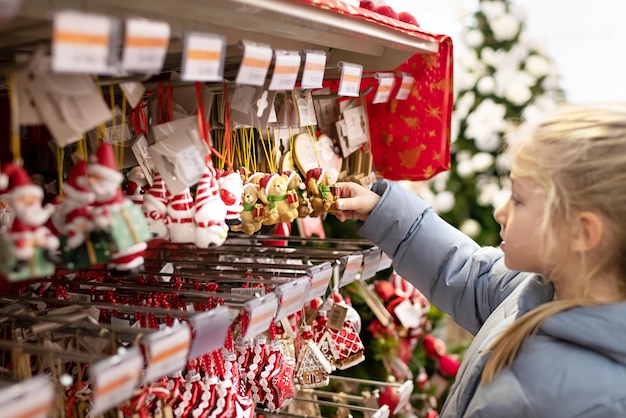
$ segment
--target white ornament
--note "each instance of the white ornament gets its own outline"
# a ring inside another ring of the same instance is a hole
[[[512,83],[505,88],[504,97],[506,100],[517,106],[521,106],[529,102],[532,97],[532,92],[530,88],[526,85],[522,83]]]
[[[480,5],[481,10],[487,19],[491,20],[503,14],[506,10],[506,4],[502,1],[482,1]]]
[[[526,59],[525,66],[526,71],[532,75],[538,78],[542,77],[548,74],[550,67],[550,63],[544,57],[539,55],[533,54]]]
[[[465,43],[469,46],[473,48],[477,48],[483,44],[484,42],[484,37],[483,33],[479,30],[477,29],[473,29],[469,31],[468,31],[465,36]]]
[[[466,136],[474,139],[477,147],[483,151],[495,151],[499,145],[499,135],[506,128],[505,119],[506,109],[503,105],[495,103],[492,99],[487,99],[482,101],[478,107],[467,118],[467,128],[465,132]],[[494,133],[497,136],[494,138]]]
[[[471,176],[475,173],[474,172],[471,162],[467,160],[463,161],[457,162],[457,174],[462,178],[466,178]]]
[[[187,187],[179,194],[171,197],[167,206],[167,215],[166,222],[169,233],[170,241],[176,243],[190,243],[195,241],[195,225],[194,220],[195,208],[190,191]]]
[[[509,14],[504,14],[491,20],[491,27],[494,37],[498,41],[507,41],[512,40],[516,37],[520,30],[520,23],[518,19],[513,16]]]
[[[436,212],[440,213],[444,213],[448,212],[453,209],[455,202],[455,198],[453,193],[449,191],[444,191],[439,193],[435,196],[434,203],[434,208]]]
[[[472,238],[473,238],[477,237],[480,233],[482,229],[480,224],[476,220],[469,218],[471,219],[466,219],[461,225],[459,228],[461,232],[465,233],[467,235]]]
[[[472,167],[475,172],[483,172],[492,166],[494,162],[494,158],[492,154],[484,152],[478,152],[472,157],[471,161]]]
[[[219,246],[223,244],[227,237],[228,233],[228,227],[225,222],[226,214],[227,210],[226,205],[220,197],[215,170],[211,167],[207,167],[197,189],[195,204],[196,211],[194,217],[196,225],[195,234],[195,244],[200,248],[207,248],[211,246]]]
[[[490,95],[493,94],[495,85],[494,79],[490,76],[483,76],[479,81],[477,85],[477,89],[478,93],[484,96]]]

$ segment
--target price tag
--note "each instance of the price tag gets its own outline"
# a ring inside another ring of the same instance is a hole
[[[125,82],[120,84],[120,88],[127,100],[129,105],[133,109],[137,107],[145,92],[145,87],[142,83],[138,82]]]
[[[378,409],[371,417],[372,418],[389,418],[390,416],[390,411],[388,405],[384,405]]]
[[[191,329],[186,325],[180,323],[171,327],[164,328],[163,330],[150,334],[144,338],[143,343],[145,349],[147,365],[142,383],[146,384],[174,372],[182,370],[186,366],[191,339]]]
[[[159,73],[163,66],[169,44],[170,30],[169,24],[165,22],[160,22],[141,19],[130,19],[126,20],[125,43],[122,60],[122,68],[127,71],[131,71],[149,74]]]
[[[384,270],[391,267],[393,262],[393,261],[386,253],[382,252],[380,260],[378,265],[377,270],[378,271]]]
[[[301,88],[303,89],[322,88],[327,57],[325,53],[321,51],[307,51],[305,54],[305,62],[301,82]]]
[[[391,95],[395,82],[395,77],[393,73],[377,73],[376,76],[379,82],[372,104],[387,103],[390,99]]]
[[[396,393],[398,394],[399,398],[398,404],[396,406],[393,412],[393,416],[399,414],[410,401],[410,397],[413,391],[414,387],[412,381],[406,380],[401,386],[396,389]]]
[[[338,91],[338,95],[341,96],[358,97],[359,95],[363,68],[361,65],[349,63],[341,62],[339,64],[341,68],[341,73]]]
[[[244,304],[244,308],[248,313],[250,320],[243,339],[247,340],[269,329],[270,325],[274,319],[278,306],[278,300],[275,293],[270,293],[260,298],[256,298],[248,301]]]
[[[245,288],[231,288],[231,294],[234,294],[243,296],[254,297],[261,296],[265,295],[265,288],[263,287],[249,287]]]
[[[127,350],[122,354],[118,354],[104,360],[98,362],[90,366],[88,370],[93,383],[93,397],[90,412],[91,416],[97,416],[131,398],[137,385],[140,374],[143,367],[144,360],[137,348],[132,348]]]
[[[403,327],[409,329],[418,327],[421,321],[422,313],[421,305],[417,305],[413,303],[410,300],[406,299],[399,304],[394,308],[394,312],[399,320]]]
[[[409,96],[415,81],[414,77],[404,74],[402,80],[401,85],[395,97],[396,100],[406,100]]]
[[[332,266],[328,261],[319,265],[312,267],[307,270],[307,274],[311,283],[310,291],[304,301],[307,302],[319,297],[324,297],[331,280],[333,272]]]
[[[118,28],[117,22],[106,16],[69,11],[55,12],[53,25],[52,44],[52,68],[54,72],[91,73],[107,73],[111,63],[111,46],[114,33]]]
[[[363,254],[350,254],[352,255],[345,256],[341,258],[341,265],[345,266],[341,277],[339,283],[339,287],[345,286],[355,280],[356,276],[358,272],[361,267],[363,260]]]
[[[305,302],[305,300],[310,288],[310,282],[308,276],[303,276],[291,282],[280,285],[276,287],[275,291],[280,301],[278,311],[275,319],[280,320],[301,310]]]
[[[300,68],[301,58],[298,51],[275,51],[275,62],[273,74],[269,85],[268,90],[272,91],[281,90],[292,90],[295,86]]]
[[[217,35],[202,33],[187,33],[185,36],[184,47],[181,71],[181,79],[187,81],[210,81],[215,82],[223,80],[224,63],[225,57],[226,41],[225,37]]]
[[[227,307],[219,306],[217,308],[194,315],[188,319],[191,324],[194,334],[189,351],[188,359],[193,359],[223,347],[225,342],[229,327],[232,321]]]
[[[0,406],[3,416],[10,417],[44,418],[49,416],[55,396],[55,390],[53,382],[47,377],[41,375],[24,380],[18,383],[11,384],[0,390]]]
[[[269,46],[257,45],[250,43],[244,43],[244,54],[236,79],[236,84],[241,84],[257,86],[263,86],[267,75],[273,54],[272,50]]]
[[[374,276],[377,271],[377,268],[381,257],[382,251],[378,248],[371,248],[363,251],[363,266],[360,277],[360,280],[365,280],[370,278]]]

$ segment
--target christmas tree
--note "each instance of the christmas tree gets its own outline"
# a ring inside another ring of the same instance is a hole
[[[478,9],[469,17],[461,45],[456,45],[455,88],[456,92],[452,126],[452,159],[451,170],[438,176],[431,182],[434,208],[443,218],[469,235],[482,245],[498,245],[500,228],[493,218],[493,212],[509,197],[508,170],[503,152],[504,137],[513,131],[519,123],[535,118],[538,114],[563,100],[554,63],[547,57],[538,43],[534,41],[525,29],[526,16],[521,6],[507,0],[493,1],[480,0]]]

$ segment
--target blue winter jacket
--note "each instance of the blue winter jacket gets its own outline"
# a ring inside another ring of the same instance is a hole
[[[398,273],[415,285],[434,305],[452,316],[456,322],[476,336],[466,353],[455,383],[441,413],[441,418],[462,417],[497,418],[501,417],[556,418],[626,417],[626,303],[600,305],[576,308],[557,314],[546,321],[535,337],[528,338],[512,367],[504,370],[489,384],[480,384],[481,374],[488,355],[487,348],[516,318],[541,304],[553,299],[553,287],[539,275],[512,271],[504,266],[502,253],[496,248],[483,248],[437,216],[427,204],[400,186],[382,181],[373,187],[382,198],[369,217],[359,228],[359,233],[377,244],[391,258]]]

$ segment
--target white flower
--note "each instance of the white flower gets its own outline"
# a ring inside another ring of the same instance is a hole
[[[456,170],[457,168],[457,174],[462,178],[466,178],[472,176],[474,173],[473,167],[470,161],[466,160],[464,161],[457,162]]]
[[[456,154],[456,158],[457,162],[465,161],[469,161],[471,159],[472,155],[472,154],[470,151],[466,150],[461,150],[463,151],[458,151]]]
[[[495,86],[495,84],[494,79],[490,76],[484,76],[478,81],[477,85],[477,89],[478,93],[484,96],[487,96],[493,94]]]
[[[530,88],[522,83],[510,83],[505,89],[504,98],[513,104],[517,106],[521,106],[527,103],[532,97],[532,92]]]
[[[472,157],[471,162],[473,170],[477,172],[483,172],[492,166],[494,162],[494,158],[492,154],[484,152],[478,152]]]
[[[491,29],[493,33],[494,37],[497,41],[506,41],[514,39],[520,31],[520,24],[519,20],[510,14],[508,13],[497,17],[491,20]]]
[[[525,66],[526,71],[532,75],[538,78],[545,76],[549,72],[550,68],[550,63],[544,57],[539,55],[533,54],[526,59]]]
[[[477,48],[483,44],[484,42],[484,36],[482,32],[480,30],[476,29],[472,29],[465,34],[465,42],[468,46],[473,48]]]
[[[504,131],[506,125],[504,119],[506,112],[505,105],[497,104],[492,99],[487,99],[482,101],[478,107],[467,117],[467,128],[465,132],[466,136],[475,140],[477,146],[480,150],[487,151],[494,151],[499,146],[498,134]],[[493,137],[496,134],[495,142]]]
[[[434,199],[433,206],[436,212],[442,213],[449,212],[454,206],[455,202],[455,198],[453,193],[449,191],[444,191],[437,194]]]
[[[506,9],[504,1],[482,1],[480,5],[481,10],[486,17],[490,20],[499,16],[505,13]]]
[[[472,238],[474,238],[478,236],[482,229],[480,224],[476,220],[469,218],[471,219],[466,219],[459,227],[460,231]]]

